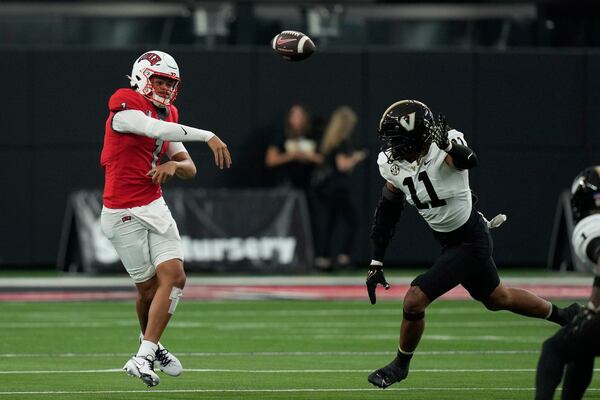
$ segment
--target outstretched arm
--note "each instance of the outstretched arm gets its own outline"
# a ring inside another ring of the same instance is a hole
[[[378,284],[382,285],[386,290],[391,287],[387,282],[383,273],[383,260],[385,251],[394,233],[396,224],[400,217],[404,204],[405,196],[388,181],[382,191],[382,197],[379,202],[376,209],[371,233],[372,249],[372,258],[366,280],[366,284],[369,297],[371,304],[376,304],[376,290]]]
[[[213,132],[192,127],[176,123],[164,121],[149,117],[139,110],[125,110],[116,113],[113,118],[112,122],[112,126],[115,131],[122,133],[129,133],[174,142],[180,142],[195,141],[206,142],[214,155],[215,163],[219,168],[230,167],[232,162],[230,153],[225,143],[217,136]]]
[[[382,191],[382,196],[376,208],[371,232],[372,252],[372,260],[382,265],[386,248],[394,234],[396,224],[399,219],[404,206],[405,197],[403,193],[393,186],[390,182],[387,181]]]
[[[207,142],[216,135],[213,132],[191,127],[176,123],[164,121],[147,116],[141,110],[126,110],[115,113],[112,122],[112,128],[116,131],[122,133],[130,133],[162,140],[178,142],[195,141]]]

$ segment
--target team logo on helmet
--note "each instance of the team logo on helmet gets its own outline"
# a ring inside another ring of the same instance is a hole
[[[162,59],[158,54],[150,52],[149,52],[147,53],[146,53],[141,56],[140,57],[137,62],[141,62],[142,60],[146,60],[151,64],[149,65],[153,66],[162,60]]]
[[[168,54],[158,50],[152,50],[142,54],[137,58],[132,68],[131,76],[129,76],[130,82],[130,86],[138,92],[149,99],[156,105],[161,107],[169,105],[173,103],[178,93],[180,80],[179,69],[175,60]],[[161,96],[154,90],[153,83],[151,79],[154,76],[159,76],[171,79],[175,81],[174,85],[168,90],[166,94],[163,92]]]
[[[411,114],[405,115],[400,118],[400,124],[406,131],[410,131],[414,130],[415,124],[415,112],[412,112]]]
[[[388,158],[388,163],[403,160],[412,163],[427,152],[432,141],[432,132],[435,127],[435,123],[430,109],[424,104],[416,100],[402,100],[394,103],[386,109],[380,121],[378,131],[382,144],[382,150]]]

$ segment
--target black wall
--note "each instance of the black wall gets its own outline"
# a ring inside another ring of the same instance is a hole
[[[464,132],[469,143],[479,154],[480,166],[471,173],[471,186],[480,196],[479,208],[490,218],[500,211],[508,215],[508,222],[494,233],[497,264],[542,265],[545,261],[557,196],[583,166],[600,162],[600,75],[600,53],[587,51],[455,52],[404,52],[386,48],[357,51],[319,53],[302,63],[286,63],[266,49],[196,51],[173,48],[168,50],[178,61],[182,74],[181,94],[177,100],[182,123],[213,130],[228,143],[235,161],[232,171],[217,171],[205,144],[186,144],[200,169],[196,180],[174,185],[188,187],[260,187],[268,182],[264,165],[264,152],[271,133],[282,126],[282,115],[290,104],[298,101],[308,104],[316,115],[326,119],[336,107],[345,103],[356,110],[360,119],[354,142],[371,150],[372,158],[355,172],[356,201],[360,206],[362,224],[357,236],[356,257],[368,260],[368,228],[382,182],[375,161],[378,145],[375,129],[382,112],[391,103],[402,98],[417,98],[427,103],[435,113],[444,111],[451,125]],[[102,188],[103,178],[99,162],[108,98],[116,88],[125,86],[132,62],[144,49],[115,51],[4,50],[0,62],[4,99],[0,113],[1,184],[0,265],[51,265],[55,262],[67,194],[77,188]],[[430,233],[414,210],[407,210],[400,223],[387,259],[403,265],[427,264],[439,250]]]

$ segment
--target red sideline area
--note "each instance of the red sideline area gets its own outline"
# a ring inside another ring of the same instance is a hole
[[[232,285],[188,285],[183,292],[186,299],[203,300],[229,300],[292,299],[315,300],[365,300],[366,292],[364,285]],[[26,302],[31,301],[74,301],[97,300],[127,300],[135,298],[135,292],[132,286],[131,290],[115,289],[110,289],[83,291],[50,291],[46,290],[32,291],[15,291],[0,293],[0,301]],[[566,285],[530,285],[524,284],[517,287],[529,290],[545,298],[560,299],[583,299],[590,296],[590,286]],[[402,285],[393,285],[387,292],[382,288],[378,288],[378,298],[382,300],[395,300],[402,299],[410,285]],[[467,291],[460,287],[456,287],[441,298],[444,299],[466,299],[470,298]]]

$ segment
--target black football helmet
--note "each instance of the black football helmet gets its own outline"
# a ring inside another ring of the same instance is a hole
[[[409,162],[413,162],[427,152],[431,143],[435,126],[435,121],[431,110],[422,102],[415,100],[401,100],[390,105],[383,114],[380,121],[378,131],[382,145],[382,150],[388,158],[388,163],[397,160],[404,160]]]
[[[587,168],[577,175],[571,187],[571,203],[573,215],[576,222],[595,212],[600,212],[600,166],[593,166]]]

